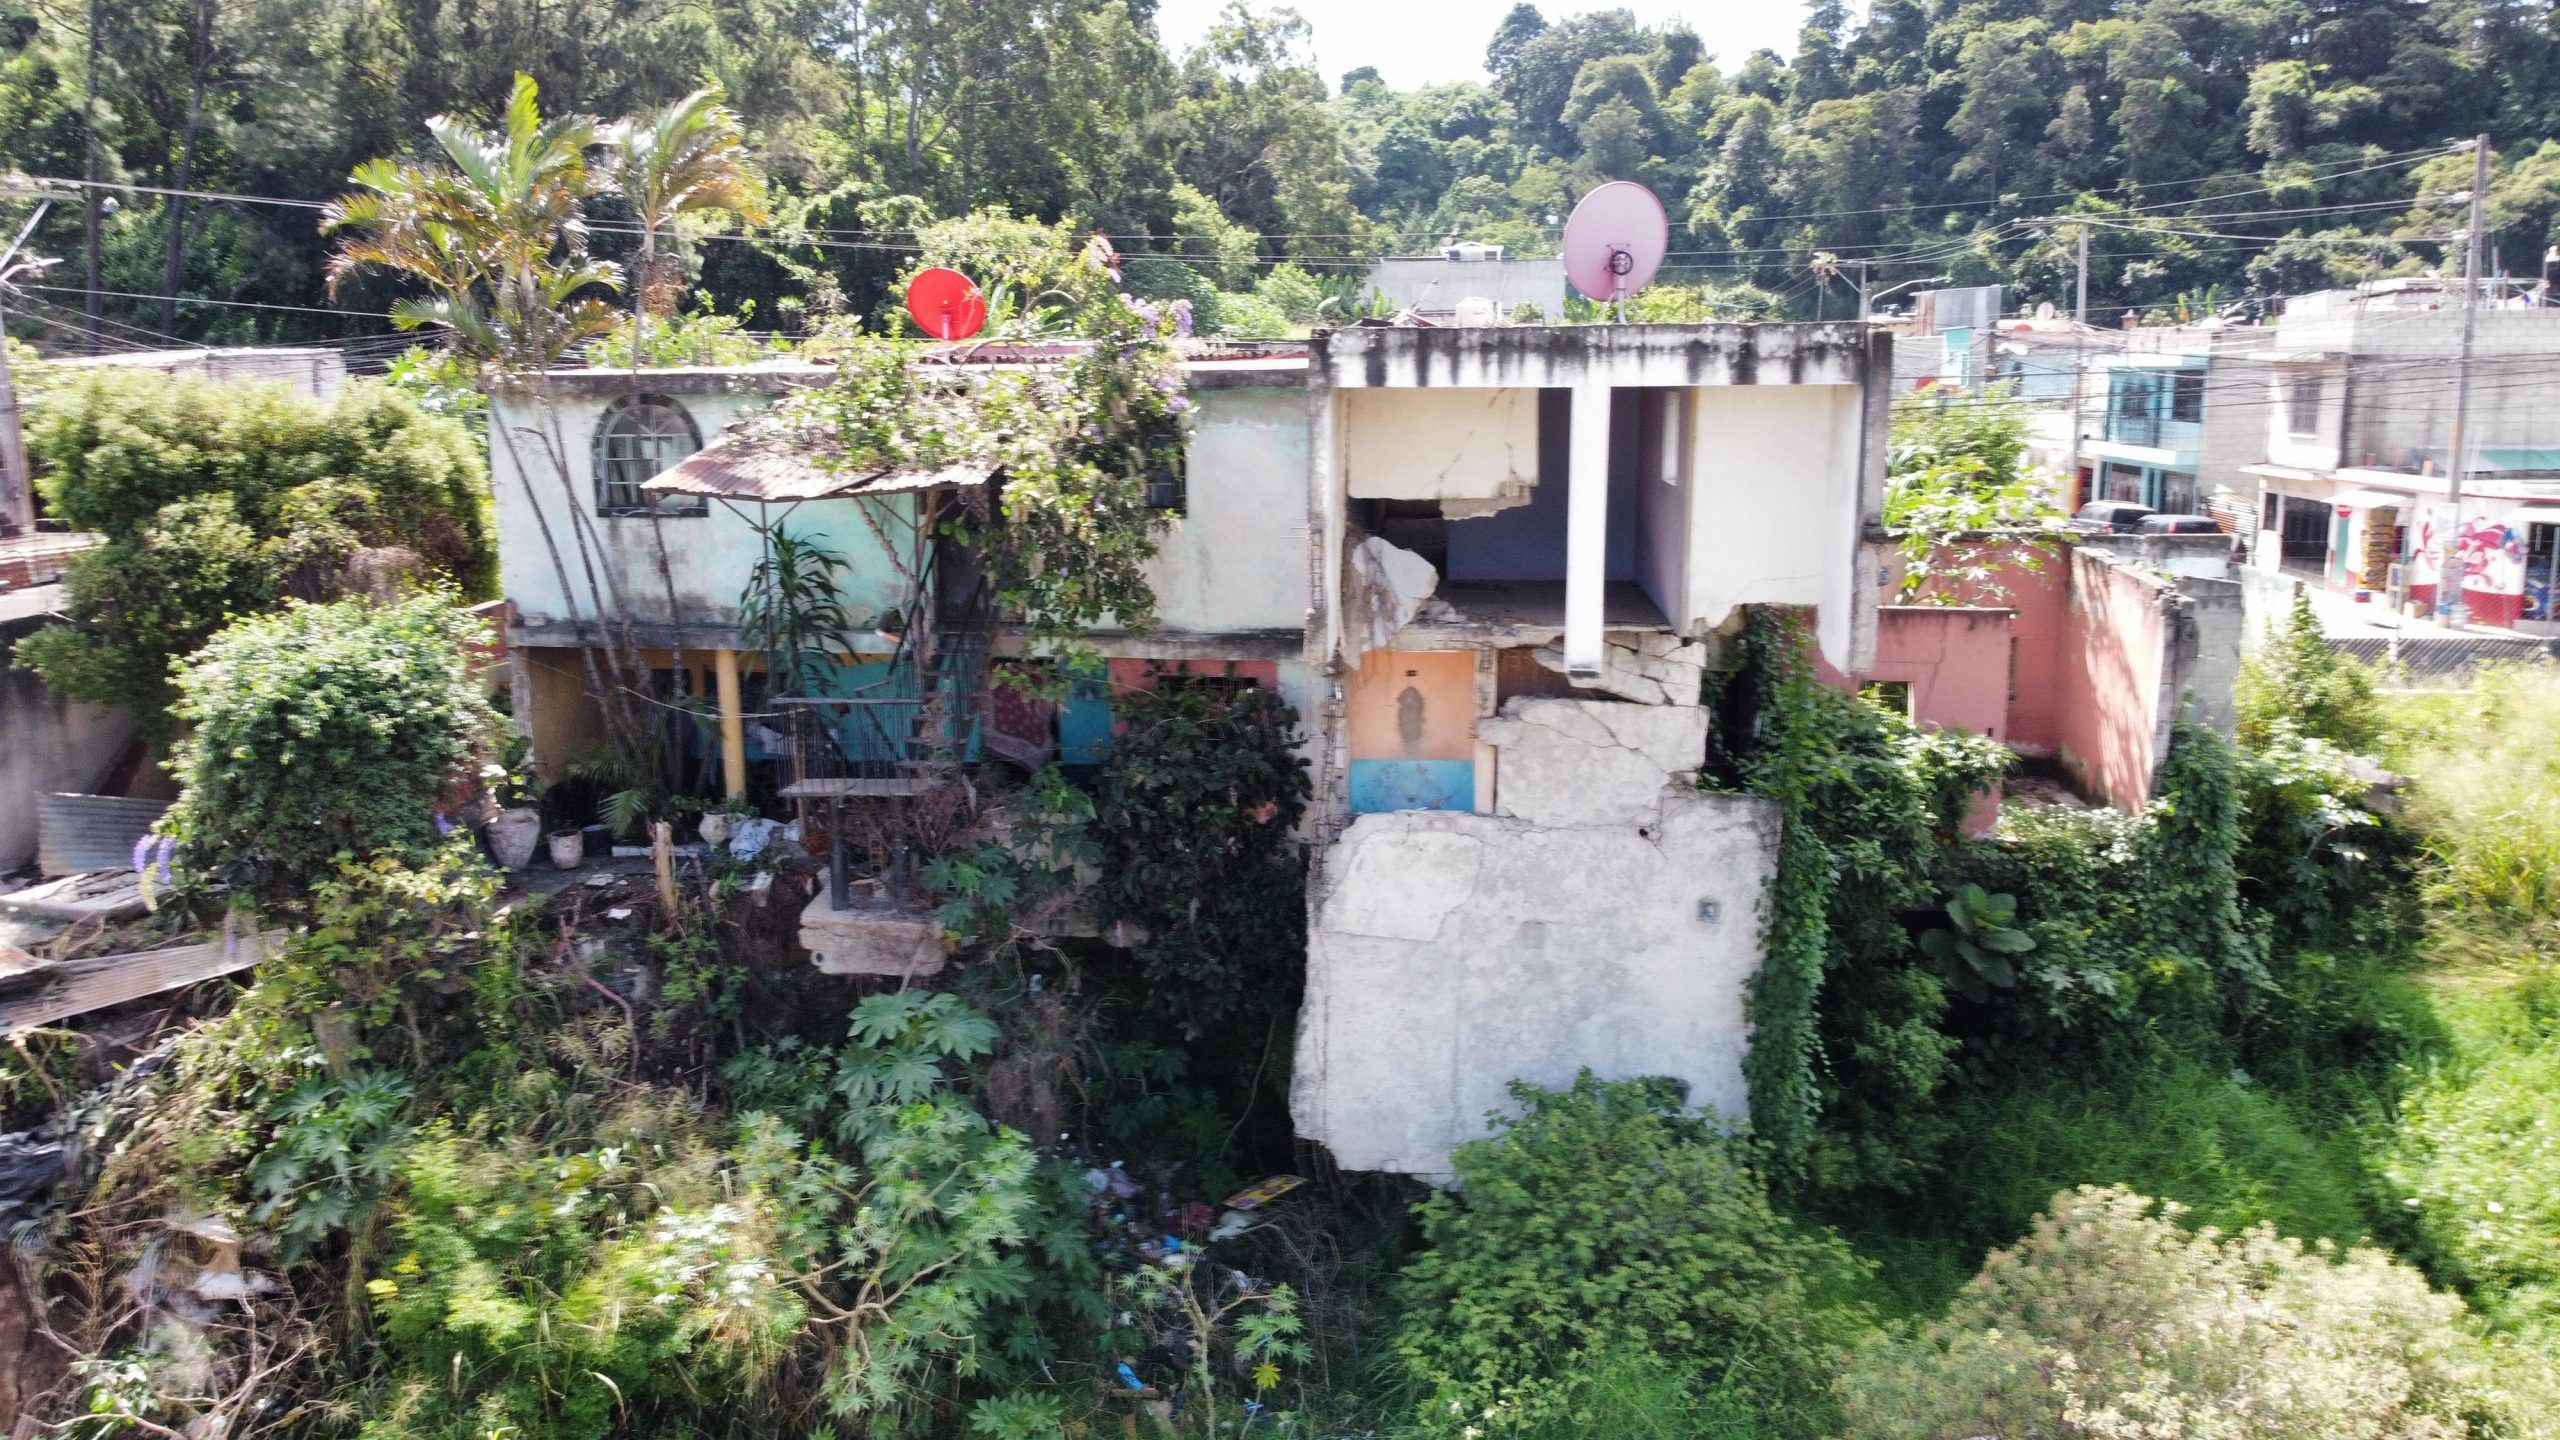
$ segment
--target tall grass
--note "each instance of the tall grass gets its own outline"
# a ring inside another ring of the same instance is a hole
[[[2403,738],[2395,758],[2416,781],[2409,816],[2426,837],[2426,899],[2454,923],[2485,921],[2527,926],[2560,921],[2560,667],[2538,666],[2484,668],[2472,690],[2453,695],[2408,697],[2398,703],[2394,719]]]

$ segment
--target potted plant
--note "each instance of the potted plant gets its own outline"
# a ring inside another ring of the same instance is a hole
[[[582,829],[573,828],[552,832],[548,838],[549,853],[554,867],[561,870],[575,870],[583,864],[585,849],[585,835]]]
[[[716,849],[727,842],[735,831],[737,821],[756,817],[756,810],[742,798],[725,798],[703,813],[697,823],[698,836],[707,845]]]
[[[483,826],[483,836],[497,865],[506,870],[521,870],[529,866],[542,833],[541,787],[534,777],[526,753],[530,743],[518,735],[509,739],[505,764],[485,766],[482,773],[496,810]]]

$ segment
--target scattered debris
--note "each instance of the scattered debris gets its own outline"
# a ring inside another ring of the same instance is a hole
[[[106,955],[36,966],[0,981],[0,1036],[22,1031],[250,968],[283,943],[282,932],[222,937],[206,943],[159,950]]]
[[[100,870],[64,876],[0,896],[0,907],[43,918],[76,921],[94,918],[106,921],[123,921],[141,916],[147,910],[140,877],[125,868]]]

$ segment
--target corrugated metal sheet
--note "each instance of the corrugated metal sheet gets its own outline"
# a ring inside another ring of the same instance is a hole
[[[38,860],[44,875],[57,876],[97,870],[121,870],[131,868],[133,847],[167,809],[167,801],[51,792],[38,798]]]
[[[791,450],[731,440],[708,446],[644,483],[641,488],[651,493],[701,496],[759,503],[780,503],[971,486],[984,483],[993,472],[983,465],[965,464],[927,470],[881,469],[856,473],[822,463],[817,457]]]

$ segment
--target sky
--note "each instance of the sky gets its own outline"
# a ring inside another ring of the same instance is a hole
[[[1487,41],[1515,0],[1287,0],[1311,24],[1319,67],[1329,86],[1338,86],[1341,73],[1364,65],[1375,66],[1390,86],[1399,89],[1465,80],[1483,81],[1482,59]],[[1804,8],[1794,0],[1690,0],[1686,3],[1648,3],[1644,0],[1584,0],[1580,3],[1540,3],[1549,21],[1590,9],[1624,7],[1648,25],[1683,18],[1728,71],[1755,49],[1765,47],[1791,55]],[[1158,0],[1159,31],[1176,54],[1198,40],[1228,0]]]

